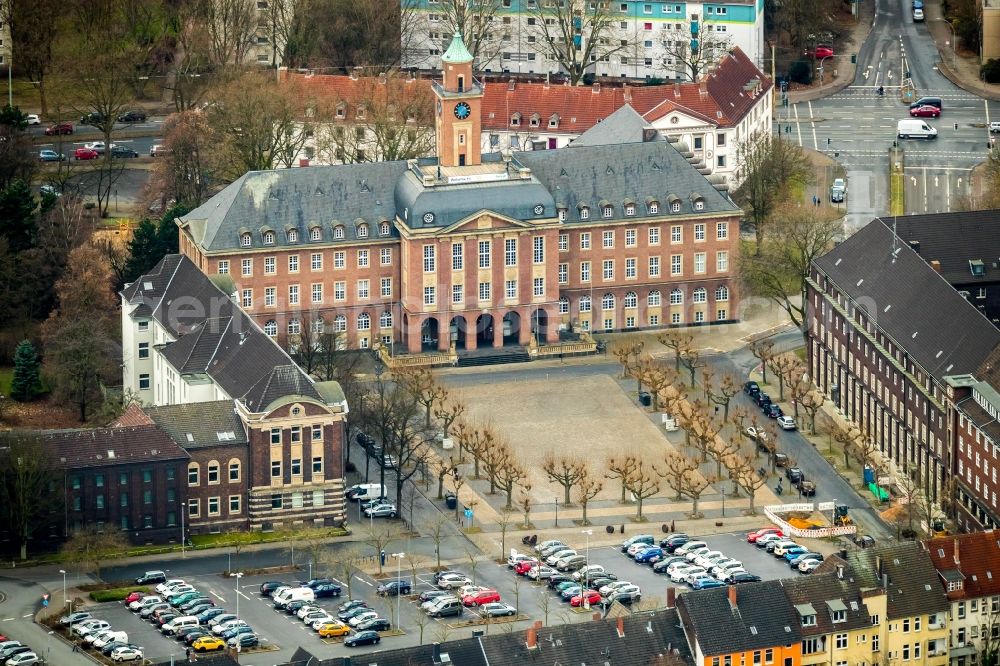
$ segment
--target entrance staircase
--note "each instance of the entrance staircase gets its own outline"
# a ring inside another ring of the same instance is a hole
[[[485,348],[468,351],[460,350],[458,354],[457,367],[468,367],[527,362],[532,359],[524,346],[506,346],[499,348]]]

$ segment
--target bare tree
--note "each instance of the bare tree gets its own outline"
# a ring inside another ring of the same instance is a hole
[[[635,375],[633,368],[634,364],[639,360],[644,344],[642,340],[636,336],[627,336],[614,341],[610,348],[612,354],[622,366],[622,378],[626,377],[631,374]],[[639,383],[637,391],[642,391],[642,378],[636,377]]]
[[[620,17],[607,2],[586,2],[582,0],[568,0],[564,2],[538,2],[528,6],[527,16],[534,21],[533,31],[541,54],[550,61],[557,62],[567,74],[571,85],[579,85],[588,71],[593,72],[595,62],[608,59],[613,55],[630,48],[634,41],[629,40],[629,34],[620,27]]]
[[[677,382],[677,373],[672,369],[665,365],[663,361],[650,357],[645,357],[638,360],[634,365],[633,373],[641,383],[647,387],[651,395],[652,401],[652,408],[654,412],[659,410],[663,391]]]
[[[620,503],[626,504],[627,480],[634,473],[638,460],[635,455],[627,454],[622,455],[612,455],[608,460],[606,465],[607,471],[604,478],[611,479],[619,479],[621,482],[621,492]]]
[[[710,67],[721,59],[731,47],[731,40],[728,32],[719,31],[719,26],[725,31],[725,26],[721,24],[718,26],[711,22],[704,21],[693,25],[689,22],[683,22],[678,25],[682,31],[664,31],[661,41],[666,60],[674,60],[679,67],[674,70],[684,76],[685,80],[693,82],[699,81]],[[691,32],[696,25],[697,29]],[[697,33],[697,38],[692,37]]]
[[[443,514],[436,517],[434,521],[430,524],[428,534],[435,545],[435,557],[436,559],[435,570],[441,570],[441,545],[443,540],[447,535],[448,527],[449,523]]]
[[[115,527],[105,530],[95,525],[86,525],[70,535],[61,548],[61,552],[64,558],[94,573],[95,577],[100,579],[102,563],[108,560],[120,557],[129,550],[130,545],[124,533]]]
[[[603,484],[591,470],[589,464],[584,463],[581,469],[581,476],[577,481],[575,486],[576,494],[576,499],[582,510],[582,515],[581,524],[586,526],[591,524],[587,516],[587,509],[590,501],[594,499],[603,489]]]
[[[424,408],[425,416],[425,428],[430,431],[432,412],[435,406],[443,403],[447,398],[447,390],[439,384],[436,378],[430,370],[425,368],[396,370],[393,374],[395,381],[417,401]]]
[[[512,508],[514,488],[523,485],[524,480],[527,476],[527,472],[517,459],[517,455],[512,451],[508,445],[503,444],[501,448],[502,454],[501,462],[498,468],[496,478],[496,485],[508,496],[504,508],[508,510]]]
[[[465,404],[449,393],[440,402],[434,412],[434,416],[441,424],[443,438],[449,438],[452,425],[464,416],[466,409]]]
[[[700,517],[698,506],[699,500],[704,491],[711,485],[699,472],[699,464],[695,459],[670,451],[665,455],[663,468],[658,470],[659,474],[676,493],[678,497],[686,497],[692,500],[692,518]]]
[[[678,329],[671,329],[658,335],[657,339],[660,344],[674,351],[675,371],[679,373],[681,368],[681,357],[684,352],[692,347],[694,338],[692,334],[683,332]]]
[[[755,506],[755,498],[757,490],[765,486],[767,482],[766,477],[762,476],[759,471],[755,466],[752,458],[746,457],[742,457],[741,464],[735,467],[735,472],[732,477],[737,485],[748,494],[750,502],[748,511],[750,515],[755,515],[756,511]]]
[[[383,566],[381,557],[381,553],[385,551],[390,543],[400,538],[401,534],[398,525],[391,523],[373,523],[366,531],[366,543],[372,546],[375,552],[375,558],[378,563],[378,572],[380,576],[383,572]]]
[[[826,401],[825,395],[821,392],[817,390],[810,390],[803,395],[798,399],[798,403],[809,417],[810,427],[810,434],[817,435],[816,420],[816,416],[819,410]]]
[[[44,520],[58,505],[57,494],[49,490],[57,479],[53,462],[38,437],[33,434],[10,431],[0,434],[0,513],[19,549],[20,559],[26,560],[28,541]]]
[[[571,501],[571,489],[585,474],[585,464],[581,461],[565,456],[557,456],[553,453],[549,453],[543,461],[542,468],[550,480],[563,488],[564,494],[564,505],[569,505]]]
[[[751,353],[761,364],[763,383],[767,384],[767,367],[771,358],[775,354],[774,349],[774,341],[769,338],[757,338],[750,341],[748,345],[748,349]]]
[[[194,18],[207,28],[208,50],[211,61],[217,69],[230,65],[244,65],[255,42],[259,21],[257,5],[253,0],[196,0]],[[280,3],[285,0],[271,0],[275,3]]]
[[[790,372],[802,364],[793,353],[774,354],[769,360],[768,365],[773,372],[779,384],[779,400],[784,400],[784,388]]]
[[[645,500],[656,495],[660,489],[658,478],[652,465],[648,465],[643,459],[637,458],[632,468],[632,472],[627,478],[623,479],[623,483],[635,499],[637,506],[636,519],[640,521],[644,520],[643,513],[643,505]]]
[[[707,382],[708,386],[708,399],[714,404],[723,408],[723,419],[728,420],[729,418],[731,399],[741,390],[737,379],[732,374],[725,374],[717,385]]]
[[[499,21],[498,17],[503,7],[502,0],[442,0],[439,7],[434,8],[441,18],[441,27],[445,34],[461,34],[463,41],[475,61],[478,68],[485,68],[500,53],[502,37],[496,25]],[[419,10],[414,2],[411,11],[415,13]],[[410,11],[404,11],[404,24]]]
[[[690,376],[690,387],[694,389],[695,385],[696,374],[699,369],[705,366],[706,362],[702,357],[698,350],[691,348],[687,348],[680,354],[680,363],[688,372]]]

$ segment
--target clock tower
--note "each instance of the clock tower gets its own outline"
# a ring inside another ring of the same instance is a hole
[[[442,67],[443,77],[441,82],[434,82],[433,89],[436,96],[435,121],[437,157],[441,166],[456,166],[477,165],[481,164],[481,106],[483,91],[481,84],[473,78],[473,57],[465,46],[460,33],[456,32],[448,49],[442,57]]]

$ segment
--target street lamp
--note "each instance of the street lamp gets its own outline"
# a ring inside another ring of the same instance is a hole
[[[824,66],[825,60],[830,58],[833,56],[826,56],[821,59],[819,68],[820,76],[820,85],[823,85],[824,73]]]
[[[236,597],[236,615],[239,616],[239,598],[240,594],[239,587],[239,582],[243,575],[242,571],[235,573],[231,573],[230,576],[235,578],[234,590]]]
[[[68,603],[67,594],[67,588],[66,579],[67,571],[60,569],[58,573],[62,574],[63,580],[63,594],[64,602],[63,606],[65,607]]]
[[[405,556],[405,553],[401,552],[399,553],[393,553],[392,556],[397,559],[397,585],[396,590],[397,602],[396,625],[398,627],[400,620],[401,590],[401,564],[402,560]]]
[[[181,503],[181,531],[182,553],[182,559],[186,557],[186,544],[185,515],[189,509],[189,507],[194,500],[190,500]]]
[[[590,538],[593,534],[593,530],[583,530],[582,534],[586,535],[586,572],[584,578],[584,585],[582,591],[583,597],[583,607],[588,610],[590,609],[589,596],[589,575],[590,571],[589,566],[589,544]]]
[[[939,17],[931,19],[932,22],[939,21],[945,23],[949,28],[951,35],[951,44],[953,57],[952,58],[952,64],[953,70],[956,65],[957,51],[957,46],[954,28],[950,22],[943,18]]]

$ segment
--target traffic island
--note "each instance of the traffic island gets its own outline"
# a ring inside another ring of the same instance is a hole
[[[900,216],[905,214],[905,180],[904,169],[905,163],[904,159],[905,155],[903,149],[895,145],[894,147],[889,149],[889,157],[890,171],[889,175],[890,195],[890,207],[889,214],[893,216]]]

